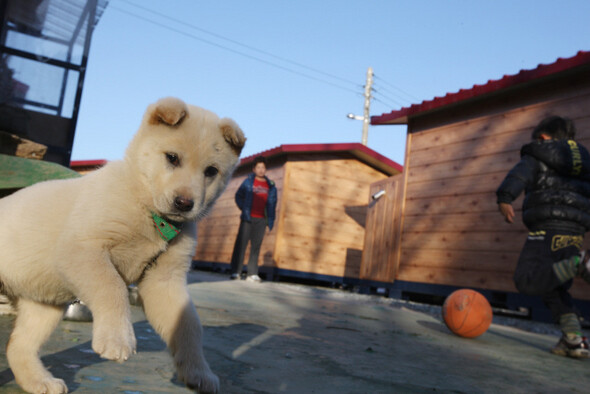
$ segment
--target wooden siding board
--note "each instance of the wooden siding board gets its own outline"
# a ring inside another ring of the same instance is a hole
[[[410,232],[404,231],[402,238],[403,249],[416,249],[420,248],[427,249],[435,249],[440,251],[451,250],[477,251],[512,250],[520,250],[524,244],[525,237],[516,236],[512,233],[502,232],[487,233],[475,232],[457,232],[453,233],[441,229],[441,232],[432,233]]]
[[[346,221],[333,221],[329,219],[304,215],[290,215],[283,224],[285,233],[295,234],[299,233],[304,234],[312,234],[318,241],[327,242],[334,240],[345,243],[347,245],[361,249],[363,245],[362,236],[359,240],[359,235],[364,235],[364,228],[351,219]]]
[[[405,216],[410,215],[423,216],[450,213],[459,213],[497,211],[496,196],[488,191],[487,193],[480,193],[466,194],[458,198],[454,196],[443,196],[435,198],[416,198],[406,197]],[[522,206],[522,196],[513,202],[513,207],[517,210]]]
[[[450,196],[455,197],[478,193],[490,193],[490,198],[495,199],[494,194],[507,172],[497,172],[490,174],[482,174],[440,179],[431,181],[417,182],[408,182],[407,187],[407,196],[414,198],[422,198],[445,197]]]
[[[413,282],[437,284],[461,287],[473,287],[498,290],[499,291],[516,292],[512,278],[513,274],[506,272],[482,271],[447,269],[435,267],[430,267],[427,269],[423,267],[417,267],[406,265],[400,265],[397,278],[399,280]]]
[[[439,146],[470,139],[496,137],[500,134],[517,131],[523,133],[530,139],[530,132],[538,123],[544,117],[555,114],[566,114],[576,122],[588,116],[588,106],[590,102],[590,86],[587,86],[580,95],[569,93],[564,96],[524,107],[520,106],[507,111],[495,112],[493,108],[487,109],[481,108],[477,117],[468,120],[452,119],[448,124],[434,127],[413,133],[420,136],[417,140],[413,141],[412,150],[416,151],[433,146]],[[460,133],[453,132],[459,128]]]
[[[534,126],[524,130],[510,131],[496,135],[472,139],[466,139],[447,144],[440,144],[413,151],[411,157],[410,166],[416,174],[420,172],[428,172],[432,170],[437,170],[439,165],[446,163],[453,163],[457,165],[462,162],[468,164],[471,160],[498,155],[498,163],[506,162],[510,163],[519,160],[521,146],[531,141],[530,136]],[[584,130],[590,130],[590,117],[575,119],[578,135],[576,139],[587,146],[590,139],[590,135]],[[419,171],[418,166],[424,166]]]
[[[505,250],[497,251],[447,250],[428,249],[420,248],[416,249],[406,248],[401,252],[404,259],[412,262],[404,264],[407,266],[420,267],[427,270],[433,267],[466,271],[471,270],[475,271],[502,272],[513,273],[520,253],[520,251],[509,251]]]
[[[525,227],[520,221],[508,226],[503,218],[497,210],[490,212],[484,212],[448,213],[428,215],[416,215],[406,216],[404,231],[426,233],[443,231],[458,232],[482,232],[499,231],[519,234],[527,231]]]
[[[487,174],[497,172],[503,172],[507,171],[515,165],[520,159],[520,146],[523,144],[518,144],[518,149],[511,150],[505,152],[480,154],[475,157],[461,157],[460,152],[473,151],[477,148],[468,144],[459,145],[455,144],[454,148],[457,152],[445,152],[445,147],[441,147],[437,152],[421,152],[416,154],[411,163],[411,169],[409,174],[413,182],[421,182],[431,180],[451,178],[476,174]],[[449,157],[454,158],[449,161]],[[423,160],[421,164],[418,160]]]

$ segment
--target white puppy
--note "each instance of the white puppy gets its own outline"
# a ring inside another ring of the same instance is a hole
[[[196,245],[196,221],[204,216],[224,189],[236,165],[246,138],[235,122],[173,98],[165,98],[148,107],[139,130],[128,147],[124,160],[109,163],[101,169],[80,178],[39,183],[0,200],[0,215],[3,224],[0,228],[0,290],[15,303],[18,313],[7,348],[7,358],[17,382],[24,390],[34,393],[63,393],[68,391],[63,380],[54,378],[43,366],[38,355],[40,348],[60,322],[65,305],[77,298],[83,300],[91,310],[94,318],[92,347],[101,357],[122,362],[135,352],[136,342],[130,318],[127,284],[137,283],[147,319],[167,344],[176,365],[178,378],[188,386],[203,392],[218,392],[219,380],[211,371],[203,355],[201,324],[186,288],[186,277]]]

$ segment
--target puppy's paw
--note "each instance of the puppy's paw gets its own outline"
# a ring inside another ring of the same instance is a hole
[[[118,330],[107,327],[96,327],[94,331],[92,345],[93,350],[103,358],[119,362],[125,362],[130,356],[136,352],[136,340],[131,323],[126,326]]]
[[[64,381],[60,379],[54,378],[49,376],[38,380],[34,380],[28,381],[21,385],[24,390],[31,393],[38,394],[59,394],[68,393],[68,389]]]
[[[219,379],[208,367],[203,369],[198,369],[194,368],[187,371],[181,371],[182,367],[178,369],[178,379],[182,382],[186,384],[186,386],[202,394],[217,393],[219,392]]]

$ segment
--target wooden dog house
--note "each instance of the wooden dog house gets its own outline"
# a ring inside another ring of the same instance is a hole
[[[344,278],[359,279],[365,232],[365,221],[370,184],[401,172],[402,166],[359,143],[338,144],[285,145],[260,153],[268,159],[267,174],[276,184],[278,192],[277,216],[274,229],[266,234],[260,252],[259,262],[261,274],[304,277],[315,279],[340,281]],[[199,223],[197,246],[194,265],[198,267],[214,265],[228,267],[239,225],[240,212],[235,203],[235,192],[252,169],[255,155],[243,158],[231,181],[207,218]]]
[[[578,133],[576,140],[590,147],[590,52],[579,52],[576,56],[528,70],[464,90],[372,118],[371,125],[407,124],[407,144],[403,175],[390,181],[399,183],[402,205],[390,219],[401,241],[396,244],[397,251],[389,252],[390,261],[383,260],[381,264],[391,266],[389,271],[372,279],[389,282],[398,281],[400,285],[417,284],[469,287],[504,292],[516,292],[512,279],[517,260],[527,233],[520,216],[522,197],[513,204],[518,213],[514,224],[507,225],[497,210],[495,191],[508,171],[520,160],[519,147],[531,140],[531,132],[541,119],[552,114],[569,117],[575,121]],[[577,280],[571,293],[578,299],[590,300],[590,286]],[[384,243],[371,241],[374,248],[389,249]]]

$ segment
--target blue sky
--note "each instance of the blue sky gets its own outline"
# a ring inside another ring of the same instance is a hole
[[[248,139],[242,156],[248,156],[284,144],[361,142],[362,122],[345,118],[348,113],[362,115],[365,78],[368,66],[374,69],[375,79],[371,115],[377,115],[452,92],[554,61],[559,57],[570,57],[580,50],[590,50],[590,1],[514,0],[475,1],[471,0],[338,0],[224,0],[216,1],[184,0],[111,0],[94,33],[72,156],[73,160],[120,159],[137,128],[147,105],[164,96],[174,96],[234,119],[243,129]],[[369,147],[403,165],[406,126],[370,126],[368,141]]]

